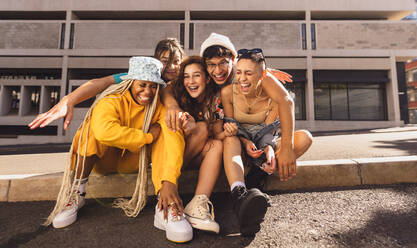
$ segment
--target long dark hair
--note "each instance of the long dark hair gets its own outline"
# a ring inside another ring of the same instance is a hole
[[[214,97],[216,94],[216,88],[213,82],[209,81],[203,93],[203,100],[201,104],[195,99],[190,96],[186,89],[184,85],[184,75],[185,69],[188,65],[195,64],[200,65],[207,79],[210,79],[209,75],[204,65],[203,57],[197,56],[190,56],[185,58],[181,64],[178,78],[175,82],[173,86],[174,96],[178,103],[180,108],[192,115],[197,122],[203,120],[208,122],[208,124],[212,124],[216,120],[214,114]]]
[[[169,51],[169,59],[167,63],[167,65],[162,73],[164,76],[164,72],[173,61],[174,54],[175,54],[177,50],[181,56],[181,60],[185,55],[184,51],[181,46],[180,42],[175,38],[167,38],[158,42],[154,52],[154,58],[160,60],[162,55],[165,51]]]

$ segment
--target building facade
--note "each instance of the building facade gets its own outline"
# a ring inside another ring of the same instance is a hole
[[[78,104],[69,130],[63,131],[63,120],[55,121],[48,127],[30,132],[26,126],[38,113],[45,112],[67,94],[89,79],[127,71],[129,57],[135,55],[152,55],[154,47],[159,40],[168,37],[177,37],[182,43],[187,55],[197,55],[201,44],[213,31],[229,36],[237,48],[263,48],[268,66],[290,72],[294,77],[294,83],[287,86],[295,95],[296,128],[306,128],[313,131],[348,130],[398,126],[403,124],[400,105],[402,96],[406,98],[406,87],[400,75],[404,74],[404,62],[417,56],[417,22],[401,20],[415,9],[415,0],[317,0],[207,1],[197,0],[177,1],[173,0],[135,1],[123,0],[113,1],[89,0],[1,0],[0,5],[0,129],[0,145],[18,144],[61,143],[70,142],[91,101]]]

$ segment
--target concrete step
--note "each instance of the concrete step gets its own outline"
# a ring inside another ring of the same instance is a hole
[[[404,183],[417,183],[417,156],[404,156],[400,157],[365,158],[355,159],[321,160],[298,162],[297,175],[292,179],[286,182],[280,181],[278,175],[271,175],[267,180],[266,191],[281,190],[292,190],[299,189],[303,190],[322,189],[333,187],[348,187],[364,185],[382,185]],[[10,201],[8,202],[55,200],[60,188],[63,172],[47,174],[0,175],[0,201]],[[115,174],[104,176],[92,173],[87,186],[87,198],[107,198],[130,197],[134,191],[137,174]],[[186,194],[193,193],[197,183],[198,171],[184,171],[179,179],[179,194]],[[225,174],[221,172],[214,191],[219,192],[228,192],[229,188]],[[148,195],[154,195],[154,189],[151,180],[151,170],[148,169]]]

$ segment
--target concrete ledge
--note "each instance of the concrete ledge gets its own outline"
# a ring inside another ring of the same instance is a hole
[[[374,158],[329,160],[307,161],[298,162],[297,172],[297,176],[286,182],[280,182],[278,176],[274,175],[269,178],[266,187],[267,191],[278,190],[311,189],[334,187],[341,187],[374,184],[417,183],[417,156],[409,156],[405,157],[396,157]],[[0,201],[30,201],[55,200],[60,189],[63,173],[54,173],[54,174],[26,177],[17,177],[13,174],[9,179],[6,174],[0,178]],[[87,198],[106,198],[129,197],[133,194],[137,178],[137,174],[116,174],[104,176],[95,174],[92,174],[87,185]],[[190,194],[194,192],[197,184],[198,176],[197,171],[183,171],[179,179],[179,190],[181,194]],[[221,172],[214,190],[216,192],[226,192],[230,190],[224,172]],[[151,179],[151,171],[148,169],[148,195],[154,195],[154,190]]]
[[[417,156],[409,156],[405,157],[376,158],[366,159],[352,159],[359,164],[361,173],[362,181],[363,184],[385,184],[408,183],[417,183]]]
[[[358,172],[357,164],[351,160],[340,160],[327,160],[300,162],[297,167],[297,175],[290,180],[285,182],[279,180],[279,176],[275,174],[268,179],[266,188],[268,191],[277,190],[309,189],[342,186],[356,186],[362,184]]]
[[[8,201],[8,196],[10,180],[0,180],[0,202]]]
[[[19,201],[32,201],[49,200],[56,199],[58,193],[61,185],[62,177],[63,173],[55,173],[52,174],[37,176],[21,179],[13,179],[10,184],[8,201],[12,202]]]

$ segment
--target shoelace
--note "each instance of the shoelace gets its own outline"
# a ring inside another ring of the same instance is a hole
[[[207,198],[199,198],[197,203],[199,208],[200,207],[203,208],[204,212],[205,213],[209,212],[210,213],[210,217],[213,221],[215,217],[214,214],[214,208],[212,202]],[[201,209],[199,212],[202,213]],[[211,207],[211,212],[210,209],[210,205]]]
[[[73,192],[73,194],[72,194],[70,199],[66,206],[67,207],[71,207],[74,203],[78,204],[79,201],[79,197],[80,193],[78,192]]]

